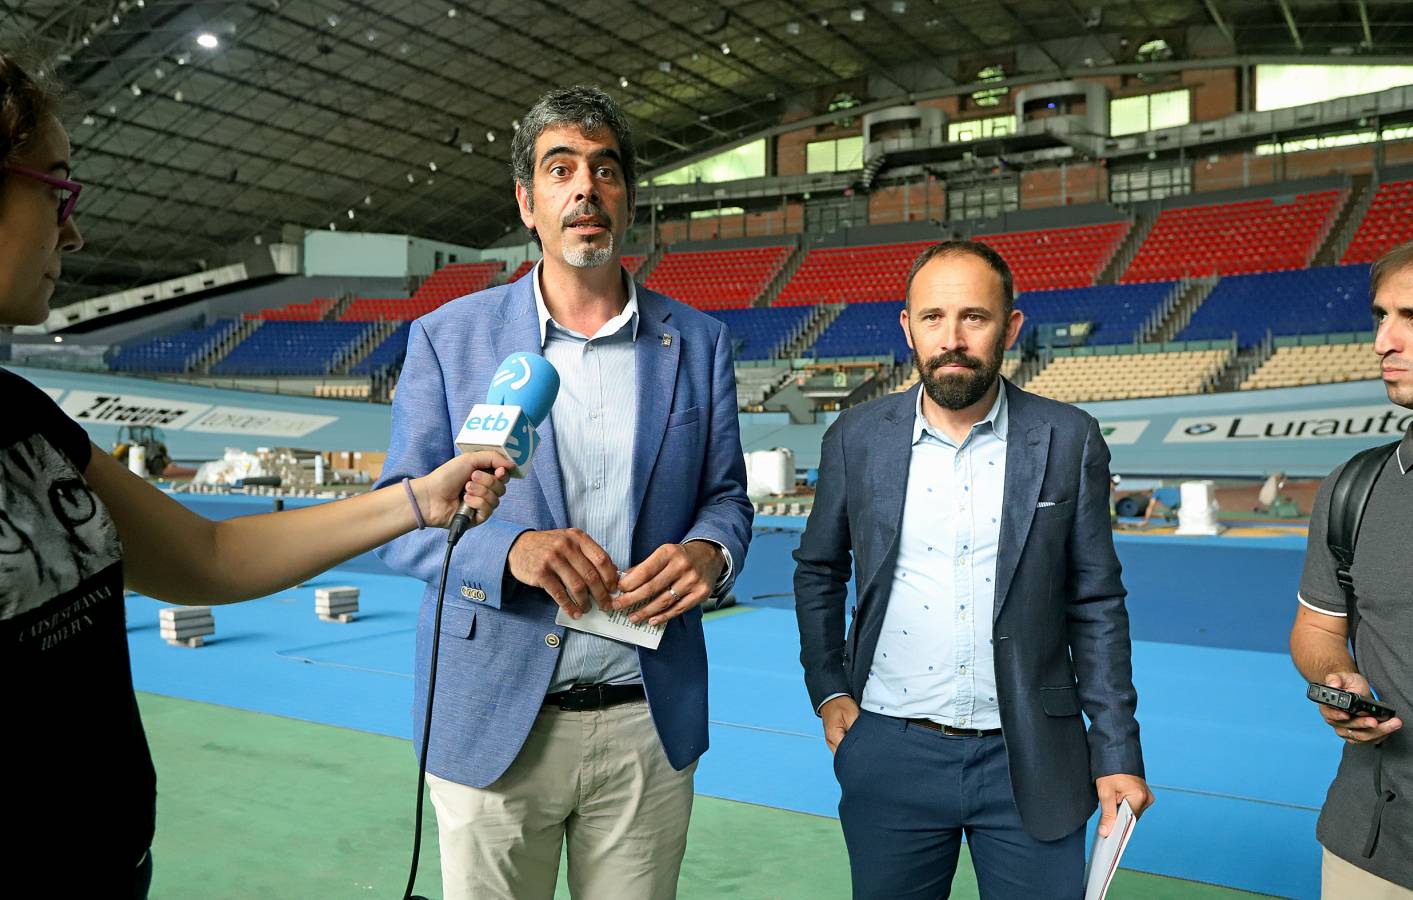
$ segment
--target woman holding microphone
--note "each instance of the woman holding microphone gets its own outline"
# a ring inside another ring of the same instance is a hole
[[[511,461],[492,453],[463,454],[424,476],[347,500],[294,511],[213,522],[191,512],[101,452],[47,394],[12,372],[0,369],[5,415],[0,418],[0,673],[5,729],[0,758],[6,826],[0,881],[7,896],[30,896],[29,885],[42,885],[45,894],[111,898],[145,898],[153,864],[148,850],[154,831],[155,777],[134,694],[125,628],[124,586],[166,602],[202,605],[231,603],[276,592],[415,528],[447,526],[462,503],[471,508],[473,527],[489,518],[503,493]],[[0,326],[44,322],[64,256],[84,244],[73,215],[81,186],[72,179],[67,134],[57,118],[57,95],[0,51]]]

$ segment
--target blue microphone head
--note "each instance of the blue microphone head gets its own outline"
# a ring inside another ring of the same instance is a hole
[[[488,390],[486,403],[497,405],[517,406],[537,425],[547,417],[558,393],[560,381],[557,371],[544,357],[526,352],[517,352],[507,357],[493,375]]]

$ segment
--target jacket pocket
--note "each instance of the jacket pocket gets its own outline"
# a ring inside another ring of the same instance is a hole
[[[700,417],[700,406],[694,406],[686,409],[671,413],[668,418],[666,424],[666,429],[671,429],[677,427],[696,423]]]
[[[1046,715],[1055,717],[1078,716],[1081,712],[1075,686],[1062,687],[1041,687],[1040,692],[1041,704]]]
[[[439,631],[443,634],[469,640],[474,638],[477,608],[444,603]]]

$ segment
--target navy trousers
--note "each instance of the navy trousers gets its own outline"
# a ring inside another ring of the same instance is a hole
[[[949,897],[962,839],[966,834],[982,900],[1079,900],[1083,897],[1084,827],[1057,841],[1037,841],[1024,830],[1014,801],[1005,745],[1001,736],[954,737],[897,719],[863,711],[837,749],[833,765],[842,790],[839,812],[850,859],[854,900],[936,900]]]

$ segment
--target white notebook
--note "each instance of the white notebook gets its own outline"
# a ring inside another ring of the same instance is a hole
[[[1085,900],[1103,900],[1118,869],[1120,860],[1131,837],[1137,820],[1128,802],[1125,798],[1119,805],[1115,822],[1107,838],[1096,836],[1088,866]]]

